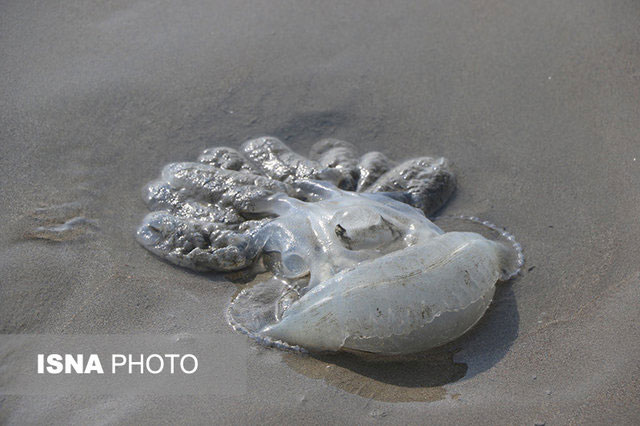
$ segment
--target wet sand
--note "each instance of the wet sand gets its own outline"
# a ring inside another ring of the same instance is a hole
[[[176,3],[146,0],[90,3],[60,2],[4,2],[0,8],[0,230],[0,328],[2,333],[231,333],[222,312],[237,288],[227,276],[194,274],[160,261],[135,243],[134,231],[146,211],[140,190],[168,162],[194,159],[202,149],[217,145],[236,146],[251,136],[274,134],[304,154],[319,137],[338,137],[358,145],[362,152],[378,149],[396,160],[422,155],[444,155],[455,163],[460,188],[443,212],[475,215],[508,228],[523,245],[527,261],[522,276],[500,288],[492,308],[474,331],[432,358],[382,366],[359,364],[349,357],[302,358],[251,345],[248,364],[249,390],[243,397],[0,397],[0,421],[11,423],[210,423],[290,422],[535,424],[636,423],[640,420],[640,326],[639,206],[640,196],[640,4],[632,1],[576,0],[561,2],[348,2],[239,2],[191,1]]]

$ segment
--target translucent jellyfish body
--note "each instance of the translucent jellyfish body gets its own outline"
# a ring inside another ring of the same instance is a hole
[[[197,163],[177,163],[166,166],[160,179],[149,184],[144,196],[153,212],[146,217],[138,232],[138,240],[151,251],[176,264],[198,270],[230,271],[244,268],[259,261],[273,273],[273,278],[243,289],[231,303],[226,316],[233,327],[266,344],[315,351],[359,350],[383,355],[412,353],[440,346],[466,333],[482,316],[493,298],[496,282],[512,276],[522,264],[522,255],[508,234],[503,241],[491,240],[472,232],[445,232],[425,217],[440,209],[455,189],[455,179],[446,159],[426,157],[395,164],[380,153],[368,153],[358,158],[352,145],[335,139],[322,140],[311,149],[311,160],[299,155],[275,138],[263,137],[245,143],[239,152],[230,148],[213,148],[204,152]]]

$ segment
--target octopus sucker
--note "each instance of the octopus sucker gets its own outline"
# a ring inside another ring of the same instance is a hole
[[[178,265],[200,271],[237,271],[259,263],[271,272],[271,278],[243,289],[228,306],[227,319],[233,328],[266,345],[298,351],[342,351],[394,355],[424,351],[447,343],[466,333],[480,319],[492,301],[496,283],[516,276],[524,261],[521,248],[512,235],[487,222],[470,216],[456,219],[475,223],[492,232],[469,232],[449,226],[446,233],[439,225],[447,222],[442,216],[434,222],[427,217],[440,210],[455,190],[456,180],[449,161],[441,157],[421,157],[396,163],[376,151],[359,156],[355,145],[336,139],[323,139],[313,146],[307,159],[273,136],[246,141],[239,150],[227,147],[205,149],[196,163],[174,163],[166,166],[158,180],[151,182],[144,193],[150,212],[137,232],[139,243],[155,254]]]

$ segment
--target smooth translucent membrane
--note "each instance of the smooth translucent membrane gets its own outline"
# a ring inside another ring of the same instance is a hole
[[[321,351],[352,350],[388,355],[410,353],[434,348],[461,336],[477,322],[491,302],[496,282],[508,280],[517,275],[523,263],[522,250],[511,234],[487,222],[471,217],[438,218],[437,222],[451,232],[445,233],[423,217],[420,221],[396,228],[397,238],[406,244],[392,249],[394,241],[388,240],[392,232],[382,233],[380,227],[366,222],[361,229],[375,229],[365,240],[372,245],[373,235],[382,234],[382,244],[377,250],[377,257],[369,253],[338,272],[318,277],[330,261],[321,257],[309,263],[308,274],[289,279],[284,274],[240,291],[228,309],[227,318],[233,327],[263,344],[296,351]],[[333,246],[327,241],[326,252],[331,259],[353,260],[353,250]],[[282,257],[293,251],[308,252],[308,248],[288,245]],[[302,233],[298,233],[298,241],[305,241]],[[358,212],[358,217],[374,216]]]

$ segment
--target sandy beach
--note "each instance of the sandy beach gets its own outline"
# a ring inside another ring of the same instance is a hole
[[[288,421],[300,424],[637,424],[640,420],[640,251],[637,240],[640,230],[640,4],[633,1],[447,1],[253,2],[139,0],[90,3],[7,1],[0,6],[0,324],[1,334],[233,334],[222,312],[242,285],[222,274],[198,274],[160,261],[135,242],[135,229],[148,211],[141,198],[142,187],[169,162],[194,160],[203,149],[216,145],[238,146],[250,137],[274,134],[302,154],[319,138],[334,137],[354,143],[362,153],[376,149],[397,160],[424,155],[445,156],[454,163],[459,188],[442,213],[474,215],[507,228],[525,248],[526,264],[521,276],[499,288],[492,307],[472,332],[435,354],[403,362],[369,363],[350,355],[306,357],[250,344],[247,364],[248,390],[241,396],[0,396],[0,422],[7,424],[281,424]],[[50,231],[72,218],[83,218],[68,229]]]

